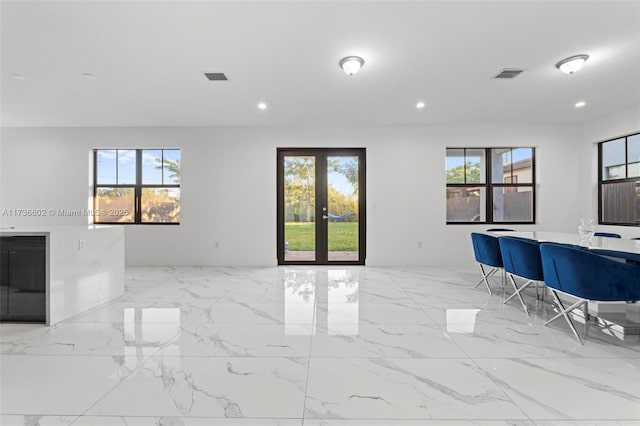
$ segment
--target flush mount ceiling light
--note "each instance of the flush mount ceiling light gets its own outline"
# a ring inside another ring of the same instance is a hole
[[[585,106],[586,104],[586,102],[584,101],[580,101],[574,104],[576,105],[573,105],[577,108],[581,108]]]
[[[24,75],[20,74],[12,74],[12,77],[19,80],[25,80],[27,79]]]
[[[581,69],[586,61],[590,57],[585,54],[580,54],[582,55],[577,55],[566,58],[560,61],[556,64],[556,68],[567,74],[572,74],[577,71]]]
[[[84,79],[89,80],[96,80],[97,78],[96,76],[90,73],[82,73],[81,75]]]
[[[417,103],[416,106],[417,109],[423,109],[425,107],[425,103],[421,101]]]
[[[257,107],[261,110],[265,110],[267,108],[267,104],[265,102],[261,102],[257,104]]]
[[[345,73],[351,76],[359,72],[359,71],[364,64],[364,60],[360,57],[356,56],[349,56],[342,59],[339,63],[340,67],[344,70]]]

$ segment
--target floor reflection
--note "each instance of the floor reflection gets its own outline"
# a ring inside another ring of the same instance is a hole
[[[313,322],[316,291],[316,272],[312,270],[287,269],[284,273],[284,283],[285,335],[310,335],[314,334]]]
[[[447,331],[453,333],[473,334],[475,327],[477,314],[481,309],[446,309],[446,323]]]
[[[123,324],[125,364],[131,364],[126,366],[132,369],[136,367],[136,360],[141,357],[145,358],[155,353],[161,344],[167,342],[175,337],[180,328],[181,316],[180,308],[146,308],[131,307],[123,309]],[[180,353],[178,345],[174,345],[170,348],[174,353],[171,354],[179,357]],[[165,326],[170,324],[172,327]]]
[[[325,271],[294,269],[284,270],[285,330],[286,335],[314,335],[318,329],[325,330],[330,335],[357,335],[359,327],[359,270],[351,270],[333,269]]]
[[[328,335],[357,335],[359,324],[359,283],[357,271],[347,270],[327,270],[328,277],[327,294],[327,310],[326,327]]]

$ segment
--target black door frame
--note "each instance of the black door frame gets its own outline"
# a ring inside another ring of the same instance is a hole
[[[277,253],[278,265],[364,265],[366,257],[366,148],[277,148]],[[316,255],[314,261],[285,261],[284,210],[284,158],[288,156],[312,156],[316,158],[315,167],[316,197],[315,201],[316,233]],[[328,212],[322,210],[327,204],[327,176],[326,159],[331,156],[358,156],[358,162],[358,247],[358,261],[328,261],[328,221],[320,218]]]

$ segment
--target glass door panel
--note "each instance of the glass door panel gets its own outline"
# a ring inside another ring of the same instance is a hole
[[[284,261],[308,261],[312,262],[316,260],[316,178],[315,174],[316,162],[315,156],[284,156]]]
[[[358,197],[359,181],[359,156],[328,156],[326,161],[327,169],[327,210],[325,214],[327,222],[327,233],[328,261],[359,261],[359,255],[359,202]]]

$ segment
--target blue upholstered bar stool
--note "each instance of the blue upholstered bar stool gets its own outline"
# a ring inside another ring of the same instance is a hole
[[[634,303],[640,299],[640,264],[613,259],[608,255],[615,254],[610,251],[607,256],[598,253],[593,250],[586,250],[553,243],[543,243],[540,247],[545,283],[550,290],[561,311],[544,324],[546,326],[560,317],[564,317],[576,338],[582,344],[582,340],[568,314],[581,307],[586,311],[588,301],[622,301],[630,303]],[[558,293],[564,293],[580,300],[566,308],[561,300]]]
[[[503,268],[502,258],[498,238],[493,236],[477,233],[471,233],[472,242],[474,251],[475,259],[479,264],[483,278],[475,287],[477,287],[484,282],[490,295],[492,294],[491,288],[487,279]],[[485,265],[491,268],[487,273],[485,270]]]
[[[544,281],[542,265],[539,246],[539,242],[530,239],[509,237],[501,237],[499,240],[505,272],[506,271],[515,292],[507,298],[504,302],[505,303],[517,296],[520,301],[525,312],[529,315],[528,309],[522,297],[521,293],[530,285],[535,284],[538,299],[538,283]],[[523,284],[519,288],[515,280],[514,276],[520,277],[528,280]]]

